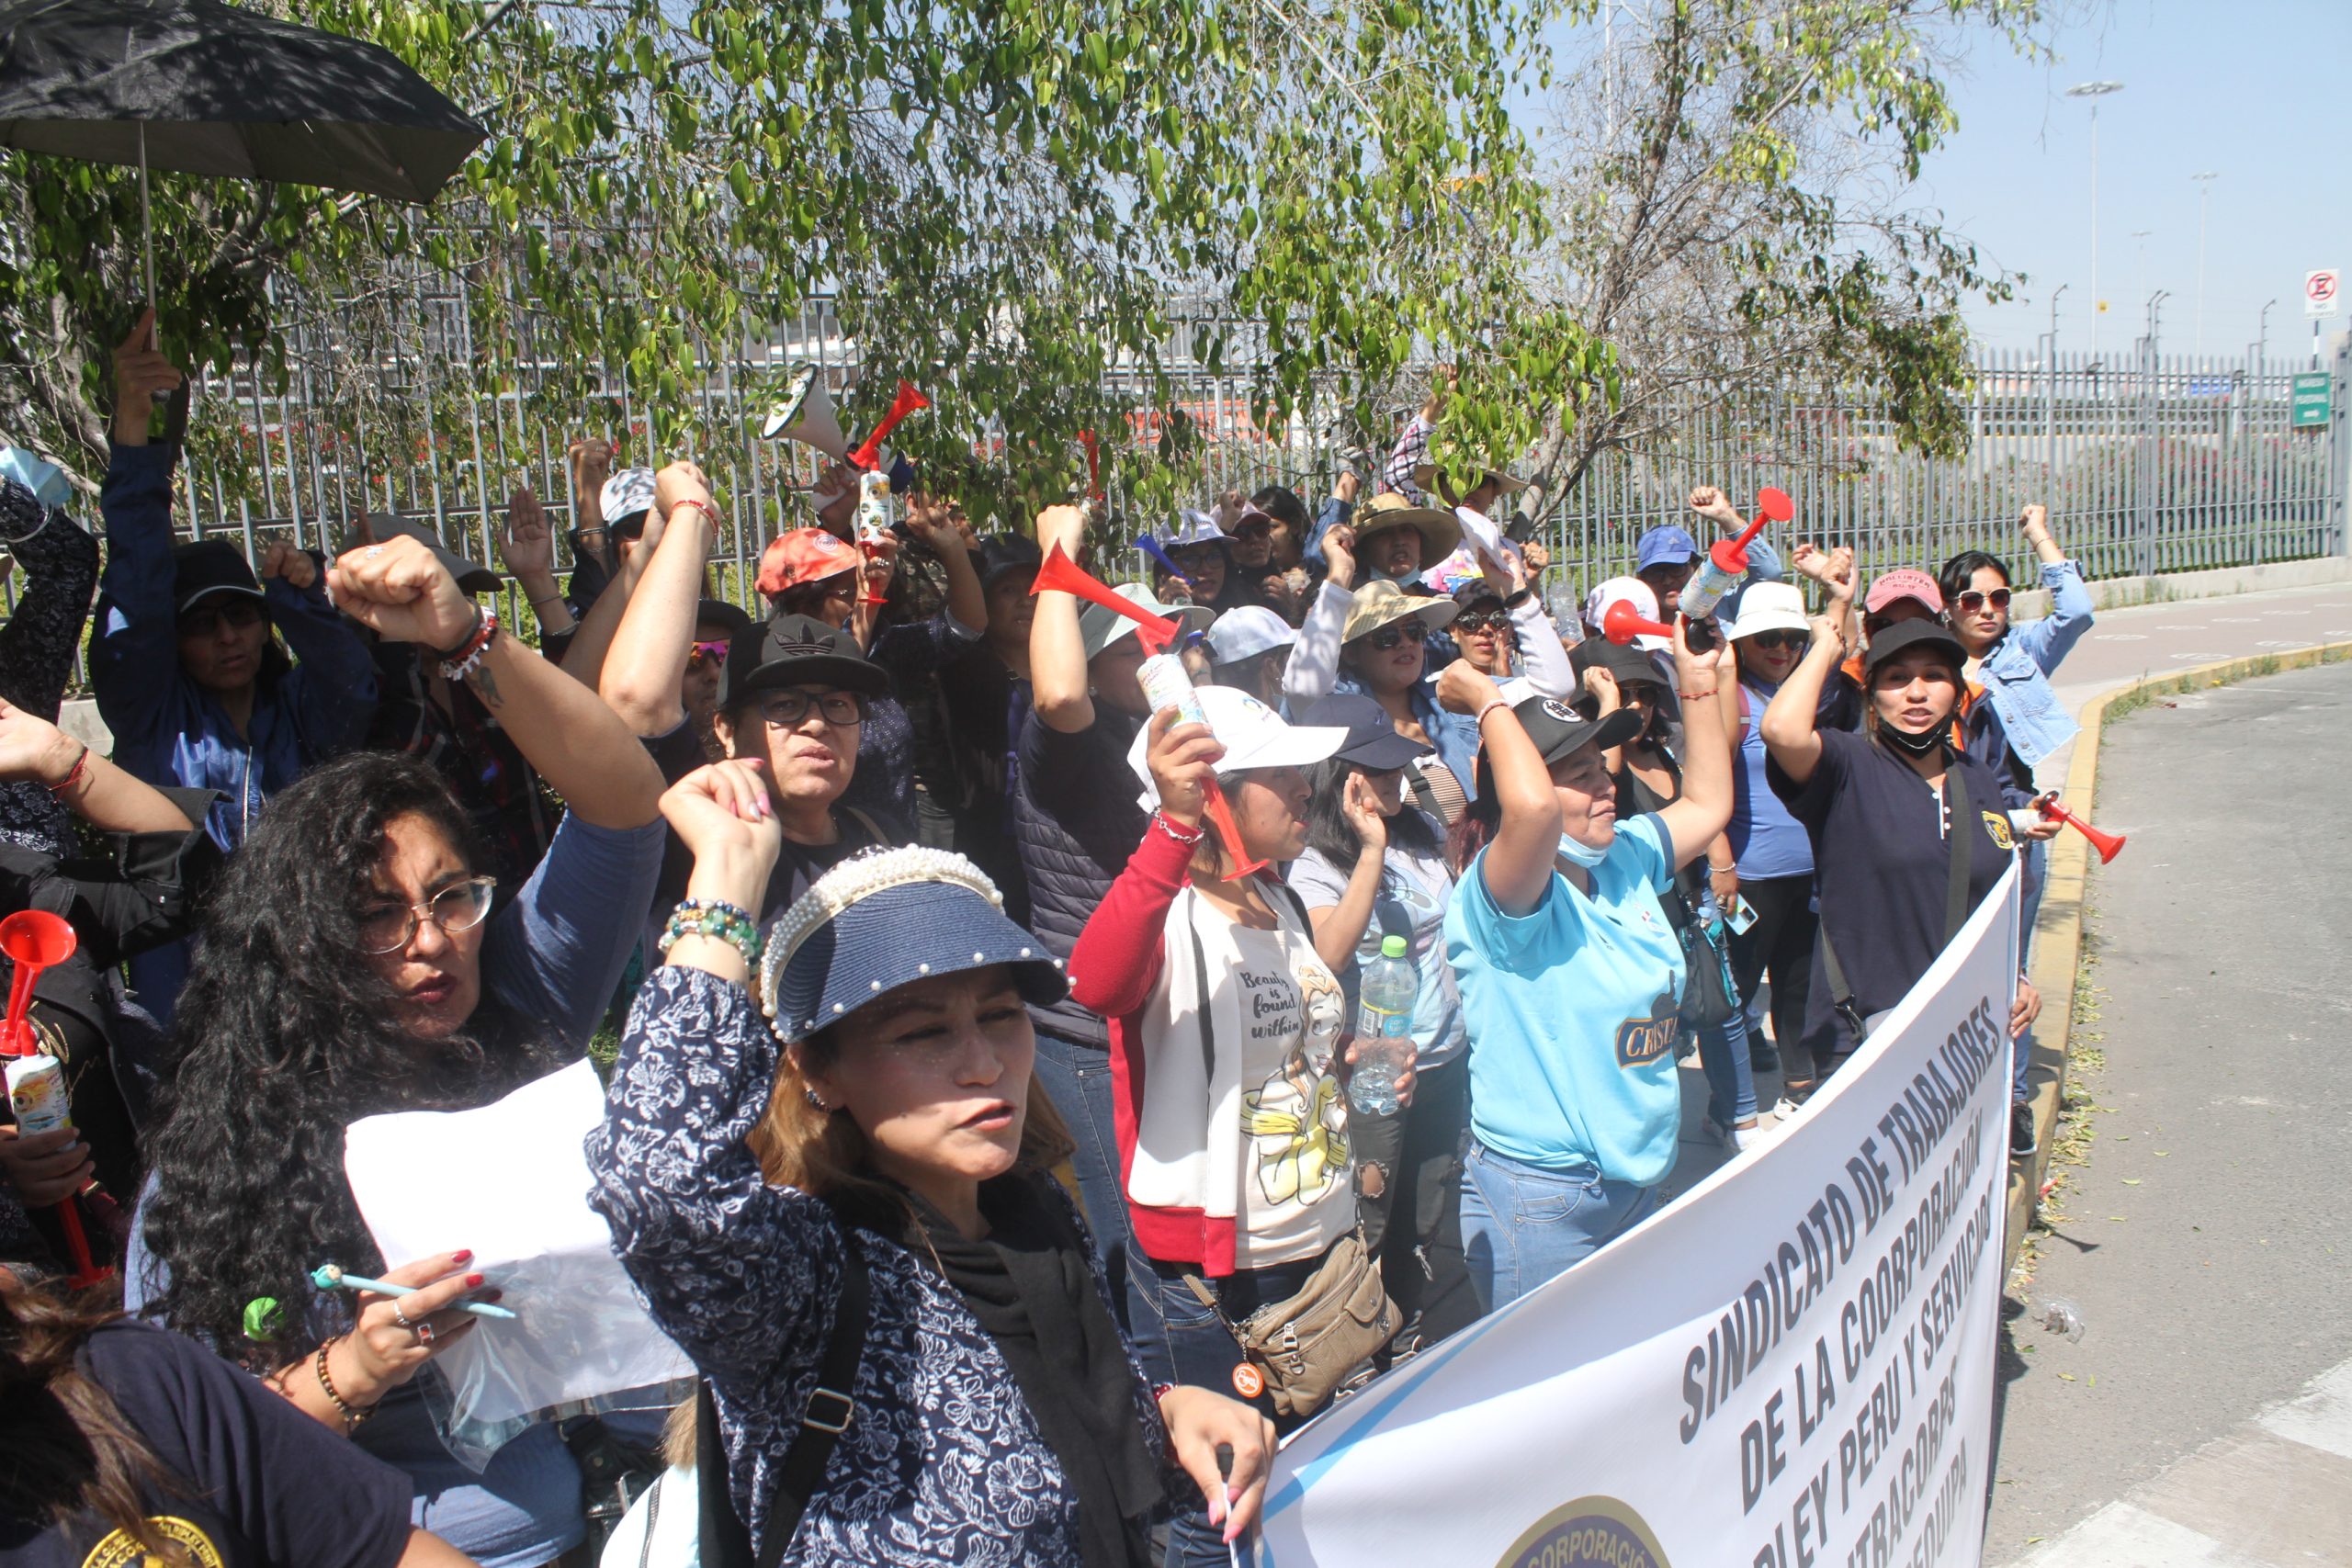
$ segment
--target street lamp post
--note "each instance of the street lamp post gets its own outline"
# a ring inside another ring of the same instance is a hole
[[[2195,353],[2201,355],[2202,341],[2207,221],[2211,182],[2219,177],[2218,172],[2205,171],[2192,174],[2189,177],[2199,186],[2199,212],[2196,321],[2195,336]]]
[[[2101,302],[2098,297],[2098,98],[2122,90],[2123,83],[2100,80],[2080,84],[2066,90],[2067,96],[2090,100],[2090,152],[2091,222],[2090,271],[2092,301],[2091,317],[2091,349],[2093,364],[2097,364],[2098,323]]]
[[[2153,235],[2153,231],[2143,229],[2132,231],[2131,236],[2135,242],[2136,283],[2135,293],[2144,296],[2146,291],[2145,276],[2145,240]]]

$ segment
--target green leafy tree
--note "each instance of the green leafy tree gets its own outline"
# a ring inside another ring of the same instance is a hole
[[[162,339],[182,360],[224,367],[241,354],[280,374],[290,324],[333,350],[312,397],[363,446],[433,453],[529,366],[530,419],[560,434],[610,423],[609,388],[622,383],[658,450],[701,450],[741,434],[712,431],[695,395],[711,367],[816,293],[831,293],[865,367],[849,415],[870,422],[903,375],[933,397],[933,413],[905,427],[903,445],[1012,512],[1079,482],[1079,430],[1118,431],[1129,414],[1102,389],[1115,367],[1147,408],[1163,405],[1176,352],[1249,371],[1263,423],[1276,426],[1311,389],[1369,396],[1417,358],[1454,354],[1516,378],[1468,380],[1460,429],[1522,442],[1535,434],[1522,392],[1592,362],[1573,321],[1531,304],[1515,258],[1544,233],[1543,198],[1498,84],[1537,79],[1551,0],[851,0],[837,6],[737,0],[265,0],[277,14],[387,45],[483,122],[492,136],[430,212],[321,192],[159,175],[153,184]],[[0,432],[92,472],[103,454],[104,351],[131,319],[139,268],[134,175],[11,153],[0,159],[0,198],[17,239],[0,258]],[[1152,443],[1107,441],[1104,454],[1131,496],[1165,502],[1184,475],[1189,434],[1182,421],[1151,421]],[[1196,342],[1171,343],[1176,300],[1209,307]],[[435,288],[463,294],[467,331],[416,301]],[[993,471],[970,457],[977,441],[1016,457]],[[199,423],[191,439],[239,442]]]

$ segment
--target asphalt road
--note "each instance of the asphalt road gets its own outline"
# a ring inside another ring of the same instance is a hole
[[[2142,710],[2108,729],[2097,817],[2132,841],[2114,865],[2095,871],[2090,896],[2106,1068],[2090,1085],[2106,1114],[2017,1321],[1997,1397],[1998,1455],[1984,1562],[2006,1564],[2352,1356],[2352,1077],[2344,1054],[2352,1017],[2352,836],[2343,826],[2352,785],[2352,663],[2256,680]],[[2215,601],[2210,616],[2237,636],[2283,620],[2307,643],[2352,626],[2343,588],[2294,604],[2312,615],[2263,618],[2260,600]],[[2052,1298],[2071,1300],[2087,1325],[2078,1343],[2046,1332],[2037,1320]],[[2216,1501],[2259,1517],[2278,1500],[2251,1494]]]

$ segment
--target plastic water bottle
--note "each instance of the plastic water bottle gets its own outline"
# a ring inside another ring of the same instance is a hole
[[[1357,1112],[1368,1115],[1394,1115],[1401,1107],[1396,1086],[1399,1076],[1413,1061],[1415,1046],[1411,1034],[1419,983],[1417,970],[1408,958],[1407,940],[1401,935],[1390,935],[1381,942],[1381,956],[1362,969],[1356,1032],[1357,1055],[1349,1087],[1350,1104]]]

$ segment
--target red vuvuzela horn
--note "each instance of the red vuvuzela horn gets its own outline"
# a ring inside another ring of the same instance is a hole
[[[1710,556],[1719,568],[1735,575],[1744,574],[1748,568],[1747,547],[1760,533],[1768,522],[1787,522],[1793,516],[1793,502],[1786,492],[1775,487],[1766,487],[1759,494],[1759,512],[1739,535],[1728,541],[1719,541],[1711,548]]]
[[[849,454],[848,461],[859,469],[871,470],[877,466],[881,444],[902,421],[915,412],[931,406],[930,400],[910,383],[901,378],[892,404],[881,421],[858,447]]]
[[[2052,794],[2040,798],[2034,803],[2043,816],[2072,827],[2083,834],[2098,852],[2103,864],[2111,863],[2126,845],[2126,835],[2105,833],[2070,811]]]
[[[28,1015],[34,986],[41,972],[71,957],[77,947],[77,936],[68,920],[47,911],[27,909],[0,919],[0,949],[16,965],[7,1011],[0,1025],[0,1055],[15,1058],[46,1058],[48,1055],[31,1030]],[[32,1070],[10,1069],[6,1081],[19,1129],[31,1134],[72,1126],[62,1064],[43,1060],[29,1065]],[[77,1290],[101,1281],[109,1272],[95,1264],[75,1201],[72,1196],[55,1205],[74,1269],[69,1282]]]
[[[1046,558],[1032,588],[1033,593],[1049,591],[1066,592],[1137,623],[1137,637],[1154,653],[1172,648],[1182,632],[1178,623],[1158,615],[1119,594],[1074,564],[1057,543]]]
[[[1085,449],[1087,458],[1090,499],[1098,502],[1105,498],[1100,483],[1100,443],[1095,432],[1088,429],[1079,432],[1078,439]]]
[[[1601,632],[1608,641],[1623,646],[1631,643],[1636,636],[1648,634],[1672,640],[1672,626],[1641,615],[1630,602],[1620,600],[1610,604],[1603,616]]]

